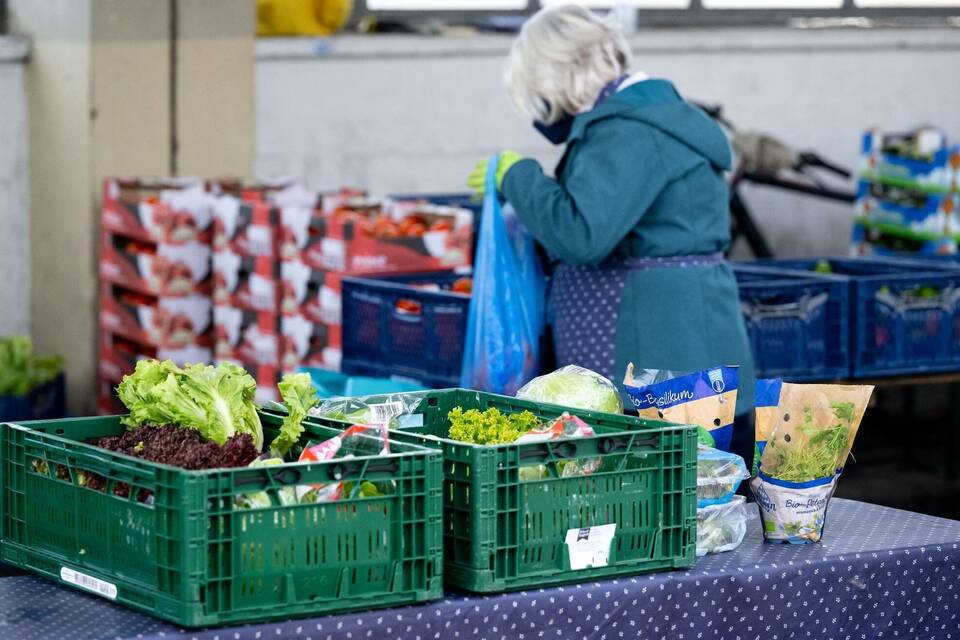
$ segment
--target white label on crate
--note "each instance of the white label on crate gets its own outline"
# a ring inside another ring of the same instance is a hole
[[[399,425],[400,429],[424,427],[424,414],[409,414],[398,417]]]
[[[370,405],[374,420],[379,424],[387,423],[393,418],[402,415],[404,410],[403,402],[398,401]]]
[[[320,245],[322,255],[321,260],[322,266],[331,270],[343,270],[346,266],[346,246],[343,240],[328,238],[322,238]]]
[[[112,600],[117,599],[117,587],[113,584],[65,567],[61,567],[60,576],[63,581],[77,586]]]
[[[616,523],[583,528],[571,529],[567,531],[565,542],[568,548],[570,560],[571,570],[578,570],[595,567],[604,567],[608,565],[610,548],[615,534]]]

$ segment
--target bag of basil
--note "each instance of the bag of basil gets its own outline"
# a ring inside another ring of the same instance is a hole
[[[828,504],[851,448],[873,389],[869,386],[798,384],[782,383],[776,411],[756,411],[756,447],[760,454],[757,476],[749,482],[759,507],[766,540],[798,544],[818,542],[822,536]]]

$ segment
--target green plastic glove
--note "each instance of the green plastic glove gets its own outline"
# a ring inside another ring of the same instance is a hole
[[[467,184],[475,193],[479,197],[484,196],[485,179],[489,160],[485,159],[478,162],[473,170],[468,177]],[[522,159],[520,155],[513,151],[502,151],[499,156],[499,161],[496,173],[496,181],[498,192],[502,190],[503,181],[506,174],[512,166]]]

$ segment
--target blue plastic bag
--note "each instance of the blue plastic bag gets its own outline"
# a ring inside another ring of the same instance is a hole
[[[497,197],[496,174],[499,157],[495,155],[488,164],[483,207],[475,260],[472,295],[469,310],[461,382],[462,387],[508,395],[513,395],[529,380],[539,373],[539,348],[544,319],[545,281],[533,241],[509,206],[502,208]]]

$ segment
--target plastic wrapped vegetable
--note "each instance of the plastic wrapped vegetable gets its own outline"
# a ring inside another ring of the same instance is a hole
[[[697,492],[698,508],[730,502],[742,481],[750,477],[742,457],[705,446],[699,446],[698,450],[697,475]]]
[[[828,504],[853,443],[872,391],[873,386],[850,386],[783,383],[780,389],[779,402],[776,412],[757,412],[756,429],[757,448],[761,451],[758,474],[749,484],[757,499],[767,540],[794,543],[820,542],[822,535]]]
[[[338,457],[346,459],[354,456],[350,455],[338,456],[345,444],[349,444],[351,439],[362,434],[373,434],[379,431],[382,442],[381,454],[388,454],[390,451],[385,426],[375,427],[363,425],[356,425],[347,429],[341,434],[318,444],[306,447],[299,457],[299,462],[324,462]],[[335,501],[351,496],[355,488],[353,483],[341,481],[309,485],[297,485],[295,491],[299,503],[311,503]],[[363,482],[355,493],[360,497],[372,497],[392,492],[392,487],[386,487],[389,483],[379,483]]]
[[[372,397],[348,398],[334,398],[323,401],[319,407],[312,408],[308,413],[311,415],[349,422],[353,424],[386,424],[391,428],[399,428],[404,426],[402,417],[413,414],[423,400],[423,393],[409,393],[377,397],[375,402]]]
[[[728,502],[698,509],[697,514],[697,532],[696,555],[700,557],[708,554],[725,552],[735,550],[742,542],[745,535],[750,511],[747,507],[744,496],[734,496],[732,500]]]
[[[533,379],[518,391],[516,397],[533,401],[547,403],[593,411],[612,413],[623,413],[623,406],[619,392],[612,382],[598,373],[578,366],[570,365],[553,372]]]
[[[258,491],[239,495],[235,499],[234,506],[238,509],[248,509],[267,508],[275,505],[268,491]],[[297,498],[294,487],[288,486],[275,491],[279,505],[292,505],[297,503]],[[281,458],[267,458],[265,459],[256,459],[248,465],[250,468],[275,466],[285,463]]]
[[[579,418],[566,413],[546,425],[541,425],[535,415],[528,411],[506,414],[493,407],[482,412],[476,409],[464,410],[457,406],[448,415],[450,425],[448,438],[478,445],[495,445],[511,443],[528,443],[567,438],[574,438],[594,435],[593,429]],[[561,477],[593,474],[600,466],[602,459],[562,460],[556,463],[557,474]],[[532,481],[552,476],[547,465],[536,463],[520,467],[519,473],[521,481]]]

